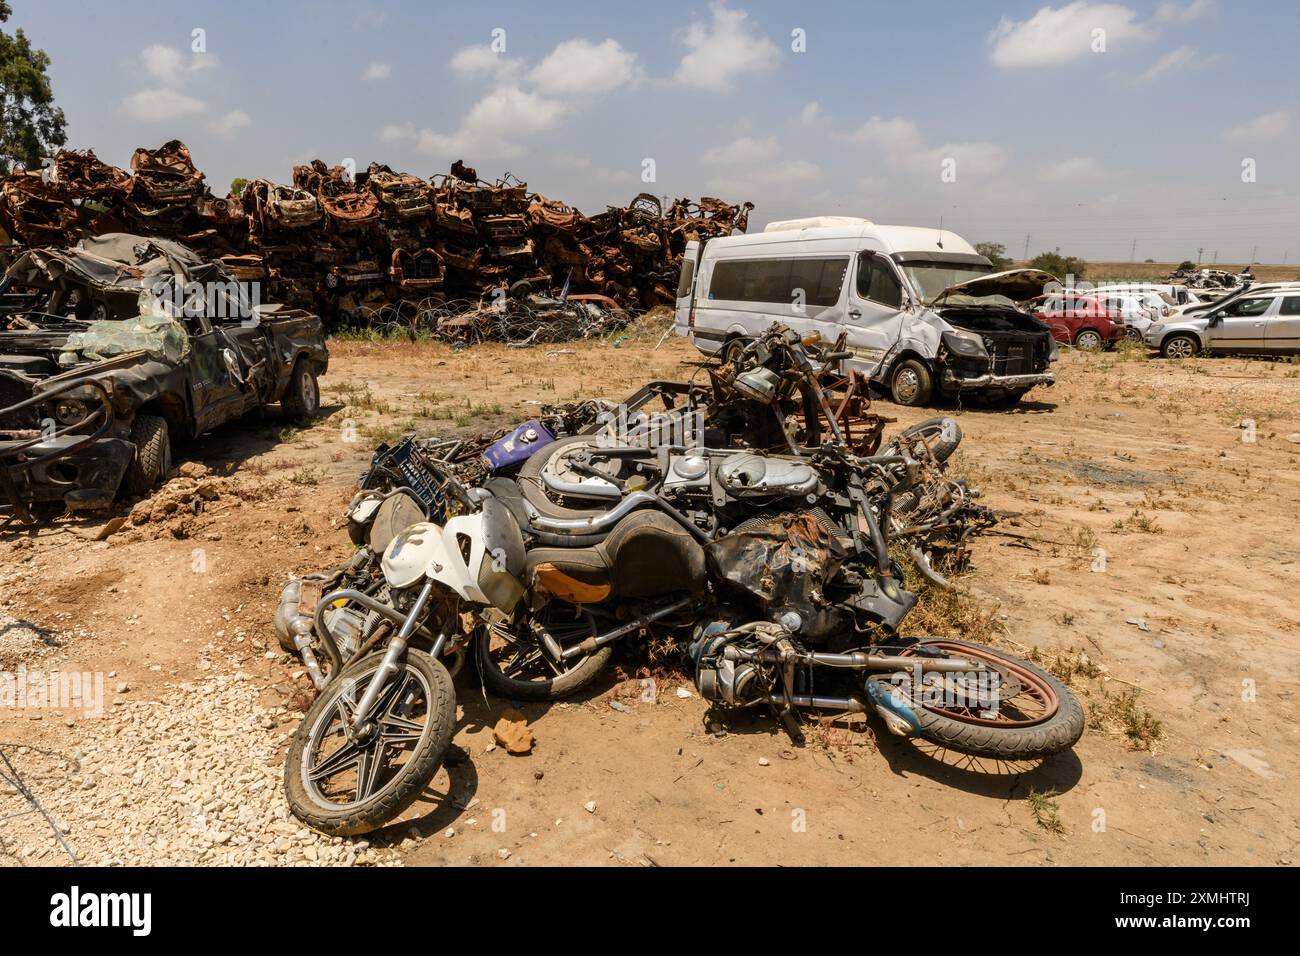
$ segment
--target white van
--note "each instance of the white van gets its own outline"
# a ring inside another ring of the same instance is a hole
[[[990,403],[1013,404],[1036,385],[1052,385],[1056,346],[1048,328],[1017,307],[1016,303],[1060,288],[1054,277],[1041,271],[1024,269],[994,274],[989,261],[953,232],[917,227],[877,225],[863,218],[816,217],[769,224],[762,234],[726,236],[687,244],[677,296],[675,328],[705,353],[726,355],[734,344],[779,322],[803,334],[818,332],[829,342],[847,331],[848,367],[859,369],[901,405],[925,405],[935,396],[978,395]]]

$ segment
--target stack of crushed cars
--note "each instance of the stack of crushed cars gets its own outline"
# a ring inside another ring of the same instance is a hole
[[[392,326],[458,339],[498,338],[543,341],[617,327],[623,314],[671,303],[686,241],[745,231],[752,202],[736,206],[715,198],[678,199],[667,208],[651,193],[592,216],[535,192],[509,174],[493,184],[480,180],[475,170],[458,161],[431,182],[375,162],[352,178],[342,166],[327,167],[320,159],[293,168],[291,183],[249,180],[238,195],[213,196],[183,143],[173,140],[156,149],[136,149],[129,172],[100,161],[93,151],[60,151],[45,169],[7,175],[0,184],[0,267],[29,247],[70,246],[85,237],[116,231],[174,239],[223,264],[238,280],[266,282],[265,297],[314,311],[335,326]]]

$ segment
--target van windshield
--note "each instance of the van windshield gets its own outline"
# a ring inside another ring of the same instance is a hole
[[[973,263],[931,262],[908,262],[900,264],[915,289],[926,303],[932,302],[948,289],[961,283],[994,272],[991,266]]]

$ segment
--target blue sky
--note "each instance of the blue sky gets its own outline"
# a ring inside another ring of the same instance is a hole
[[[1002,241],[1015,255],[1052,248],[1096,259],[1142,258],[1243,260],[1300,261],[1300,54],[1300,6],[1293,2],[1180,0],[1162,2],[842,3],[709,2],[589,3],[239,2],[103,3],[16,0],[8,30],[20,25],[51,56],[54,91],[69,120],[69,142],[125,166],[134,147],[182,138],[218,194],[238,175],[287,180],[295,161],[377,160],[428,177],[462,157],[486,178],[514,172],[535,188],[593,213],[645,190],[672,196],[705,194],[756,202],[751,231],[771,219],[830,213],[953,229],[972,241]],[[654,160],[654,183],[641,182],[646,159]],[[1254,182],[1242,182],[1246,161],[1253,161]]]

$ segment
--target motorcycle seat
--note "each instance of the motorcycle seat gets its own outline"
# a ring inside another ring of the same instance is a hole
[[[638,511],[623,518],[599,544],[581,548],[540,547],[529,551],[525,564],[525,579],[531,588],[540,588],[561,599],[576,604],[599,603],[612,597],[646,597],[682,591],[699,594],[706,579],[704,550],[694,537],[668,516],[656,511]]]
[[[562,534],[555,532],[545,532],[533,527],[520,485],[514,478],[497,476],[487,480],[482,486],[506,507],[523,531],[534,536],[546,544],[565,549],[592,546],[604,540],[607,533],[595,532],[583,534]],[[596,511],[589,513],[594,516],[602,512]]]

